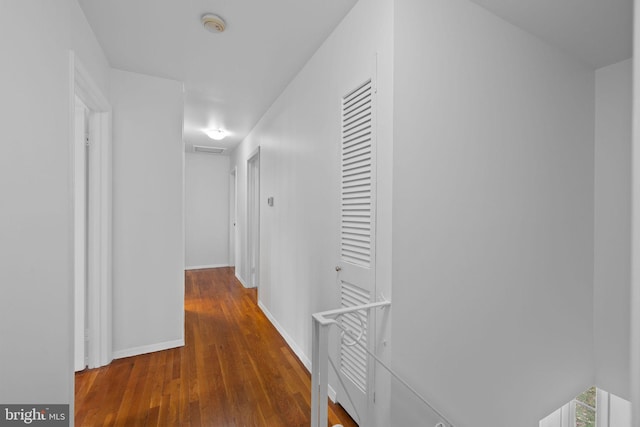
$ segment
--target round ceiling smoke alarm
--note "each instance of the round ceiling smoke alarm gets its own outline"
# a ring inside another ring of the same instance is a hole
[[[220,33],[224,31],[226,27],[225,21],[220,17],[214,14],[206,14],[201,17],[201,21],[205,29],[213,33]]]

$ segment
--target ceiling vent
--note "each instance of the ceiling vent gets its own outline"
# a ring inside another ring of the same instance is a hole
[[[225,21],[217,15],[213,14],[206,14],[201,17],[202,24],[207,31],[214,33],[220,33],[225,31],[226,25]]]
[[[202,146],[194,145],[193,147],[193,151],[197,153],[200,152],[200,153],[215,154],[221,154],[224,152],[224,148],[214,147]]]

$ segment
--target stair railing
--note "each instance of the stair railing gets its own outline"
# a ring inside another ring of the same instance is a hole
[[[361,311],[366,311],[367,320],[371,318],[371,310],[378,308],[386,308],[392,305],[390,301],[384,300],[362,305],[347,307],[312,314],[313,325],[312,334],[312,370],[311,427],[324,427],[328,425],[328,408],[327,404],[328,392],[328,369],[330,360],[328,351],[330,327],[334,325],[342,331],[341,340],[348,345],[358,345],[371,357],[384,368],[399,382],[421,401],[425,405],[441,420],[433,427],[455,427],[423,397],[401,377],[360,341],[365,331],[355,331],[345,326],[337,320],[340,316]],[[331,363],[341,383],[340,373],[332,362]],[[350,338],[347,342],[344,337]],[[365,424],[360,427],[369,427]],[[350,396],[346,397],[351,400]]]

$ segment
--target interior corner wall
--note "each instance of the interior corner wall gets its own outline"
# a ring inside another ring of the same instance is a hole
[[[73,222],[71,172],[71,109],[73,104],[69,50],[74,50],[97,81],[106,73],[106,60],[99,46],[89,56],[80,45],[80,39],[96,40],[83,16],[76,13],[76,0],[65,0],[53,3],[45,0],[0,2],[0,50],[4,58],[0,73],[0,79],[3,83],[0,107],[3,113],[0,135],[4,143],[0,145],[0,190],[3,199],[0,211],[0,257],[3,261],[0,271],[0,282],[4,285],[0,305],[0,361],[0,401],[4,404],[70,404],[73,411],[73,284],[72,229]]]
[[[596,384],[601,388],[630,400],[629,338],[630,332],[631,213],[631,158],[632,60],[628,60],[596,70],[595,178],[594,255],[594,330],[596,373]]]
[[[260,304],[303,362],[309,363],[311,351],[311,316],[313,312],[339,307],[339,288],[336,278],[335,266],[338,259],[339,215],[339,200],[341,97],[373,75],[375,68],[375,52],[378,60],[378,152],[389,156],[378,163],[378,182],[382,183],[378,198],[385,206],[378,222],[378,234],[390,249],[391,138],[392,130],[392,20],[392,2],[387,0],[360,0],[277,99],[246,139],[232,153],[231,168],[237,168],[239,246],[241,246],[236,272],[241,274],[245,263],[247,163],[249,157],[259,145],[261,160],[260,284],[258,290]],[[377,261],[384,270],[379,277],[390,277],[390,255],[383,250]],[[390,285],[387,281],[381,290],[388,298]],[[274,207],[267,206],[267,197],[274,197]]]
[[[229,265],[229,199],[230,160],[228,156],[193,153],[187,153],[185,157],[185,259],[186,269],[220,267]]]
[[[183,208],[184,174],[184,148],[182,140],[183,104],[183,88],[180,82],[112,69],[111,76],[111,97],[113,112],[113,351],[116,358],[183,345],[184,339],[184,232]]]
[[[467,0],[395,1],[394,52],[393,298],[392,352],[393,366],[456,425],[481,427],[537,424],[539,420],[594,383],[593,330],[594,112],[594,72],[552,47]],[[399,386],[394,386],[391,426],[417,425],[416,419],[425,419],[428,411]]]

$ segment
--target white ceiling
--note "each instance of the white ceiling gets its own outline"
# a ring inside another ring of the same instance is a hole
[[[244,138],[288,83],[358,0],[78,0],[86,15],[112,66],[116,68],[183,81],[186,89],[184,127],[185,143],[232,148]],[[556,46],[594,69],[632,57],[632,0],[471,0],[495,14]],[[212,34],[201,28],[200,18],[203,13],[216,13],[227,21],[227,30],[221,34]],[[201,129],[222,127],[232,134],[222,142],[211,141]]]
[[[558,47],[575,58],[596,69],[632,57],[633,9],[633,0],[471,0],[476,3],[515,25]]]
[[[232,148],[244,138],[284,88],[357,1],[355,0],[100,0],[78,0],[112,67],[124,70],[184,81],[186,90],[184,136],[186,145],[193,144]],[[205,13],[216,13],[227,22],[226,32],[214,35],[204,30],[199,19]],[[201,131],[206,128],[225,128],[231,133],[224,141],[212,141]]]

